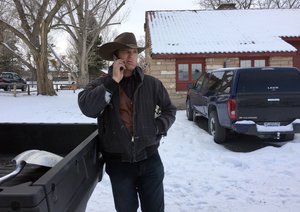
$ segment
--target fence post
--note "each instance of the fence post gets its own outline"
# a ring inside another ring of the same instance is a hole
[[[13,83],[13,94],[15,98],[16,96],[16,83]]]
[[[75,84],[72,85],[73,93],[75,93],[76,88],[77,90],[77,85]]]
[[[31,85],[27,84],[27,92],[29,96],[30,94],[30,86]]]

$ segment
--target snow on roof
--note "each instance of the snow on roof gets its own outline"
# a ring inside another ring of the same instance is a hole
[[[153,11],[148,11],[146,13],[150,34],[152,54],[180,54],[203,53],[235,53],[258,52],[294,52],[298,50],[280,38],[283,37],[300,37],[300,9],[259,9],[255,10],[212,10],[208,11],[198,10]]]

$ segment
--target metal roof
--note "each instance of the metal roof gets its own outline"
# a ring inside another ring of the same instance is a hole
[[[200,10],[146,11],[147,26],[149,27],[152,54],[178,54],[221,53],[237,53],[260,52],[296,52],[297,49],[282,39],[282,37],[296,37],[300,38],[300,9],[252,9],[248,10],[212,10],[208,11]]]

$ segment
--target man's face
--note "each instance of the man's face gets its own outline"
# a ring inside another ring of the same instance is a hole
[[[126,69],[125,71],[129,71],[132,72],[135,68],[137,65],[138,54],[138,50],[136,49],[126,48],[128,49],[122,49],[118,51],[118,58],[124,60]]]

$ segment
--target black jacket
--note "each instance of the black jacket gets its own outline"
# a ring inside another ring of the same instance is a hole
[[[175,121],[176,108],[171,102],[167,92],[160,80],[148,75],[144,75],[143,70],[137,66],[134,72],[136,80],[136,87],[133,98],[133,136],[125,126],[122,121],[119,114],[119,84],[114,81],[111,76],[111,69],[107,76],[101,77],[89,83],[84,90],[79,93],[78,98],[78,103],[81,110],[88,117],[98,118],[99,133],[102,153],[121,154],[121,160],[128,162],[135,162],[143,160],[147,158],[147,148],[155,146],[157,147],[162,136],[166,134],[168,130]],[[159,107],[159,114],[156,113]]]

